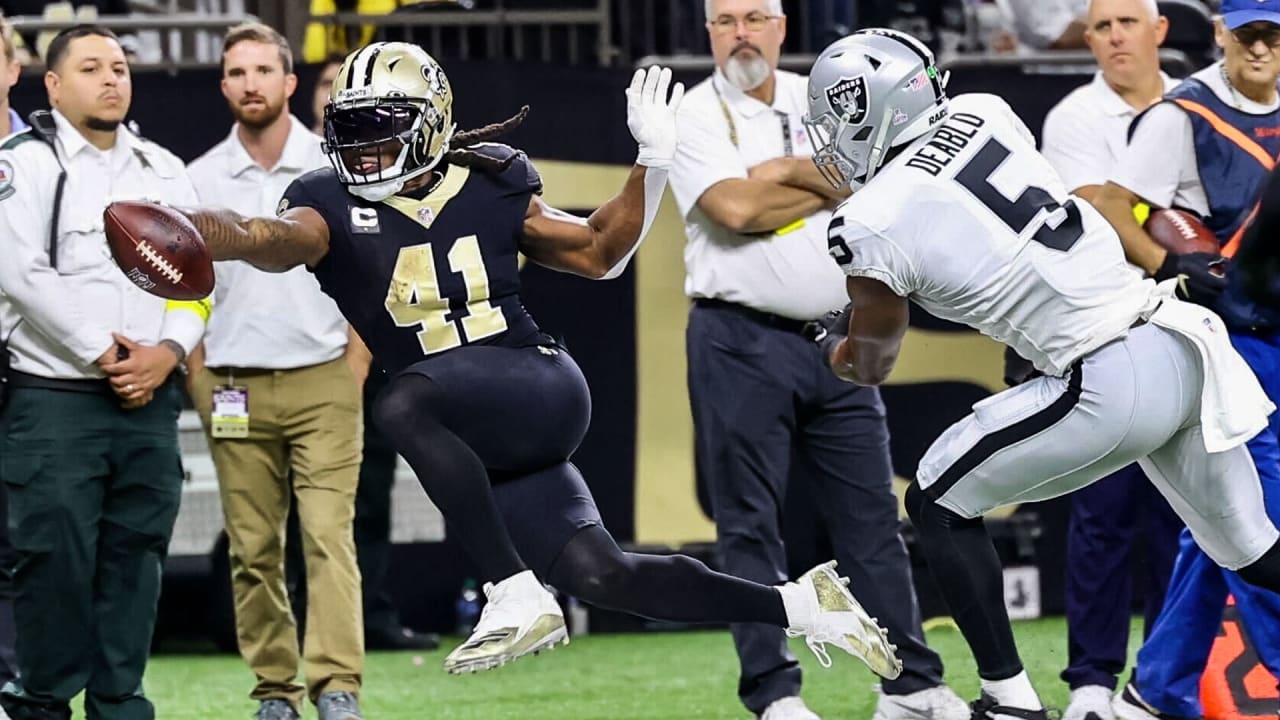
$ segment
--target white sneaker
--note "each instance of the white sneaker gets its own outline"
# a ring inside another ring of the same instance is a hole
[[[525,655],[538,653],[569,642],[562,611],[554,598],[530,571],[526,570],[496,584],[486,583],[483,590],[488,600],[469,639],[449,654],[444,661],[445,671],[454,674],[494,669]]]
[[[821,720],[821,718],[807,707],[801,698],[797,696],[792,696],[779,699],[770,704],[762,714],[758,716],[758,720]]]
[[[886,695],[877,688],[880,695],[872,720],[969,720],[971,716],[970,706],[945,684],[930,688],[905,695]]]
[[[1116,716],[1112,706],[1112,692],[1108,687],[1097,685],[1086,685],[1072,690],[1070,694],[1070,702],[1061,720],[1116,720]]]
[[[896,656],[896,647],[887,640],[887,632],[870,617],[847,589],[848,580],[838,576],[834,570],[837,563],[833,560],[811,570],[796,581],[779,586],[789,625],[785,633],[790,637],[802,636],[823,667],[830,667],[831,661],[824,645],[831,644],[864,661],[874,672],[888,679],[894,679],[901,673],[902,663]]]

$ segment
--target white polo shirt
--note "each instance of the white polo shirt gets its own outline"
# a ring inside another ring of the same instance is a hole
[[[1098,71],[1091,82],[1072,91],[1050,110],[1044,122],[1041,153],[1048,159],[1070,190],[1092,185],[1104,185],[1127,145],[1129,127],[1138,112],[1107,84],[1102,74]],[[1161,73],[1164,93],[1170,91],[1179,82]]]
[[[123,124],[118,128],[114,148],[100,151],[58,112],[53,110],[58,157],[31,131],[8,136],[0,150],[0,332],[8,340],[14,369],[45,378],[84,379],[104,377],[95,362],[115,344],[111,332],[117,332],[137,342],[153,346],[163,339],[175,340],[189,352],[199,341],[205,323],[198,313],[142,291],[131,283],[112,259],[105,237],[103,210],[114,200],[159,200],[179,207],[195,204],[197,196],[180,159],[168,151],[131,133]],[[56,269],[50,262],[49,241],[60,160],[67,173],[58,216],[58,245]]]
[[[315,277],[302,265],[284,273],[268,273],[241,261],[215,262],[216,284],[213,309],[205,338],[206,366],[272,369],[295,369],[325,362],[343,355],[347,342],[347,324],[333,300],[322,292]],[[328,164],[319,137],[291,115],[291,127],[284,151],[276,167],[267,171],[254,162],[237,136],[237,127],[220,143],[192,163],[188,169],[203,205],[228,208],[248,216],[274,216],[285,189],[297,177]]]
[[[1129,190],[1155,207],[1164,208],[1175,206],[1190,209],[1203,216],[1209,213],[1207,196],[1200,178],[1191,120],[1184,110],[1169,103],[1163,103],[1149,110],[1135,126],[1126,151],[1109,176],[1111,181]],[[1256,114],[1280,112],[1280,98],[1267,106],[1251,100],[1231,88],[1223,77],[1222,64],[1220,60],[1190,76],[1204,82],[1219,99],[1241,111]]]
[[[807,111],[807,77],[778,70],[774,102],[771,107],[745,94],[717,73],[688,91],[680,107],[677,120],[678,147],[668,180],[686,226],[687,242],[684,255],[686,267],[685,293],[690,297],[719,299],[795,319],[810,320],[847,304],[844,277],[827,250],[827,229],[832,213],[823,209],[805,218],[802,226],[785,234],[749,235],[737,234],[709,218],[697,205],[698,199],[714,184],[732,178],[747,178],[749,167],[783,155],[812,156],[813,151],[802,121]]]

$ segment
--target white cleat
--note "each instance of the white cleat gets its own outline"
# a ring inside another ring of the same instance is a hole
[[[951,689],[945,685],[940,685],[904,695],[886,695],[877,688],[880,696],[872,720],[970,720],[972,713],[969,705]]]
[[[1070,702],[1061,720],[1117,720],[1112,704],[1112,692],[1109,688],[1099,685],[1086,685],[1072,690],[1070,694]]]
[[[531,571],[523,571],[496,584],[486,583],[483,589],[488,600],[470,637],[446,657],[443,668],[451,674],[473,673],[497,668],[525,655],[536,654],[569,642],[562,611],[553,596],[540,584]]]
[[[900,675],[903,663],[896,657],[896,647],[888,641],[887,631],[879,626],[874,618],[870,617],[847,588],[848,580],[838,576],[834,570],[837,561],[830,561],[811,570],[796,581],[779,586],[789,625],[785,633],[790,637],[803,637],[823,667],[830,667],[831,661],[824,645],[831,644],[862,660],[877,674],[887,679],[894,679]]]
[[[821,720],[820,716],[810,710],[799,696],[791,696],[778,699],[770,704],[758,718],[758,720]]]

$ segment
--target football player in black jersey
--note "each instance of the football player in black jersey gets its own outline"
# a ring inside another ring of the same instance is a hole
[[[670,70],[637,71],[627,92],[628,125],[640,148],[636,163],[620,193],[585,219],[554,210],[540,198],[541,180],[524,153],[485,141],[519,123],[524,114],[477,131],[454,132],[450,84],[440,66],[417,45],[377,42],[350,55],[339,70],[325,114],[325,144],[333,166],[300,178],[287,190],[276,218],[245,217],[223,210],[186,210],[216,260],[242,259],[266,270],[282,271],[304,263],[393,377],[373,409],[378,425],[412,467],[455,536],[479,566],[489,601],[473,635],[447,657],[449,672],[484,670],[568,640],[560,608],[538,578],[597,606],[675,622],[767,622],[804,636],[825,665],[827,642],[861,658],[880,675],[895,677],[902,666],[875,620],[867,616],[828,563],[795,582],[772,588],[716,572],[686,556],[651,556],[622,552],[604,527],[587,486],[570,458],[587,429],[591,405],[585,380],[569,354],[539,329],[520,303],[517,254],[556,270],[602,280],[620,275],[653,221],[675,149],[675,116],[684,86],[669,91]]]

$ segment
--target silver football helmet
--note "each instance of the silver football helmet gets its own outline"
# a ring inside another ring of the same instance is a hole
[[[808,80],[808,116],[805,121],[815,153],[814,161],[827,179],[837,188],[868,182],[883,163],[888,150],[923,135],[946,119],[948,102],[945,92],[946,78],[938,69],[932,52],[916,38],[894,29],[862,29],[831,44],[821,53],[812,68]]]

